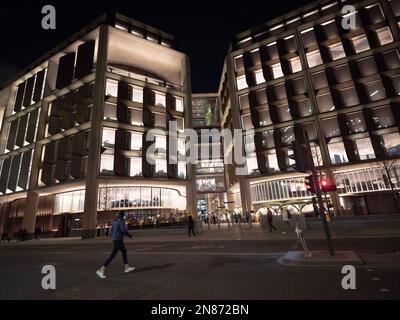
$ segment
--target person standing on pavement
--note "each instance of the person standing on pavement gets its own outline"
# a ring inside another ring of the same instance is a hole
[[[127,228],[124,220],[125,218],[125,211],[119,211],[116,217],[116,220],[112,223],[111,232],[111,238],[113,242],[113,249],[111,254],[100,269],[96,271],[97,276],[102,279],[106,278],[105,271],[107,267],[115,257],[120,250],[123,258],[124,266],[124,273],[128,273],[134,270],[136,268],[128,265],[127,251],[124,244],[123,239],[125,235],[132,238]]]
[[[189,238],[191,235],[191,231],[194,237],[195,236],[194,225],[195,225],[194,220],[191,214],[188,217],[188,234]]]
[[[267,220],[269,227],[269,231],[272,232],[272,230],[276,230],[276,228],[273,224],[273,216],[272,209],[270,208],[268,208],[267,216]]]

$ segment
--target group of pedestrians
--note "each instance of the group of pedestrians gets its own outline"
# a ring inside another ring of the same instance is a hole
[[[262,216],[266,216],[266,220],[268,224],[268,227],[270,232],[275,231],[277,230],[276,226],[273,224],[274,216],[274,212],[272,208],[261,208],[260,207],[259,212],[261,215],[261,219],[263,219]],[[286,209],[282,210],[282,221],[290,228],[291,213],[289,209],[287,207]]]

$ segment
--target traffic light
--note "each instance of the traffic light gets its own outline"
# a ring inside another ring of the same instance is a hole
[[[315,187],[313,177],[313,175],[309,175],[311,176],[306,176],[304,179],[304,183],[307,191],[312,192],[310,193],[315,193],[316,191],[315,192]]]
[[[322,191],[326,193],[327,192],[336,191],[337,188],[336,187],[332,182],[332,180],[324,177],[325,178],[321,178],[320,183],[320,187]]]
[[[296,162],[292,165],[289,167],[292,168],[300,172],[306,173],[311,167],[308,160],[306,146],[295,141],[293,141],[290,148],[293,152],[294,153],[288,156],[288,157]]]

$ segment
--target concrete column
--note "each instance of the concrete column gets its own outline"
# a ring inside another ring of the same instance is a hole
[[[35,192],[31,191],[28,191],[25,204],[24,213],[22,224],[22,229],[26,229],[27,233],[27,239],[32,239],[35,229],[36,218],[38,207],[39,198],[39,194]]]
[[[98,50],[96,74],[94,89],[94,106],[92,114],[90,134],[90,145],[88,155],[88,168],[86,177],[85,201],[84,206],[82,238],[93,238],[96,236],[97,214],[98,188],[98,178],[100,167],[101,150],[102,122],[104,110],[104,103],[106,76],[105,75],[107,63],[108,35],[108,26],[103,25],[100,26]]]

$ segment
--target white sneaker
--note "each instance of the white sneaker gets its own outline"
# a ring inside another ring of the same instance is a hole
[[[126,268],[125,267],[124,273],[128,273],[136,269],[135,268],[135,267],[130,266]]]
[[[97,276],[102,279],[105,279],[106,277],[104,271],[100,270],[96,271]]]

